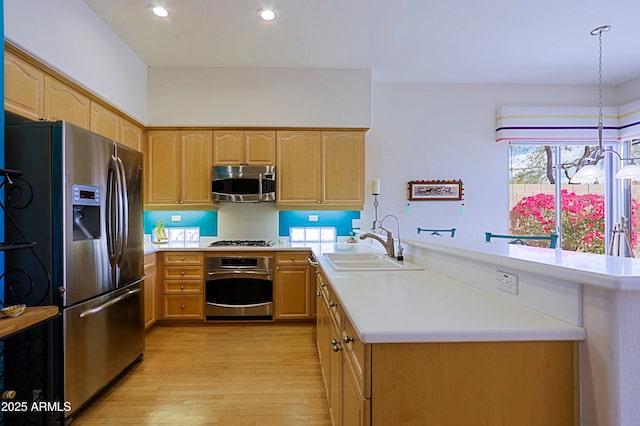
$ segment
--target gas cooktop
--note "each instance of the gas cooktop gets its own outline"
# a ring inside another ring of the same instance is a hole
[[[221,240],[213,242],[208,246],[212,247],[221,246],[231,246],[252,247],[266,247],[274,245],[271,241],[261,240]]]

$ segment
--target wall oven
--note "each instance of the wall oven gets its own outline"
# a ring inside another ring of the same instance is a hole
[[[238,255],[231,256],[209,255],[205,258],[206,272],[205,296],[206,300],[205,314],[207,320],[273,320],[273,260],[272,256]]]

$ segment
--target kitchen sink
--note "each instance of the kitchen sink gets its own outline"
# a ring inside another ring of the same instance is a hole
[[[364,253],[360,252],[354,253],[341,253],[324,253],[325,257],[333,269],[337,271],[410,271],[423,270],[424,268],[418,265],[404,261],[398,261],[382,254],[374,253]]]

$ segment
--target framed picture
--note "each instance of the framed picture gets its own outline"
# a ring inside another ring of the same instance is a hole
[[[409,182],[409,200],[462,200],[462,181],[445,181],[433,180],[431,181],[415,181]]]

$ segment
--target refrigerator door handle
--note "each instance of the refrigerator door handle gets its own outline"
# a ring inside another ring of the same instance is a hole
[[[80,318],[83,318],[94,315],[109,307],[114,305],[140,292],[141,290],[140,288],[136,288],[128,291],[127,292],[112,299],[106,302],[95,307],[80,313]]]
[[[107,173],[106,214],[105,222],[106,228],[106,234],[107,252],[110,264],[113,268],[117,261],[118,239],[118,234],[117,229],[118,225],[117,208],[117,198],[116,200],[118,189],[118,171],[117,164],[114,157],[112,155],[111,164]]]
[[[120,249],[118,255],[117,264],[121,263],[124,254],[124,250],[127,244],[129,227],[128,228],[129,216],[128,191],[124,166],[120,157],[116,157],[117,164],[120,177],[119,193],[121,222],[120,231]]]

